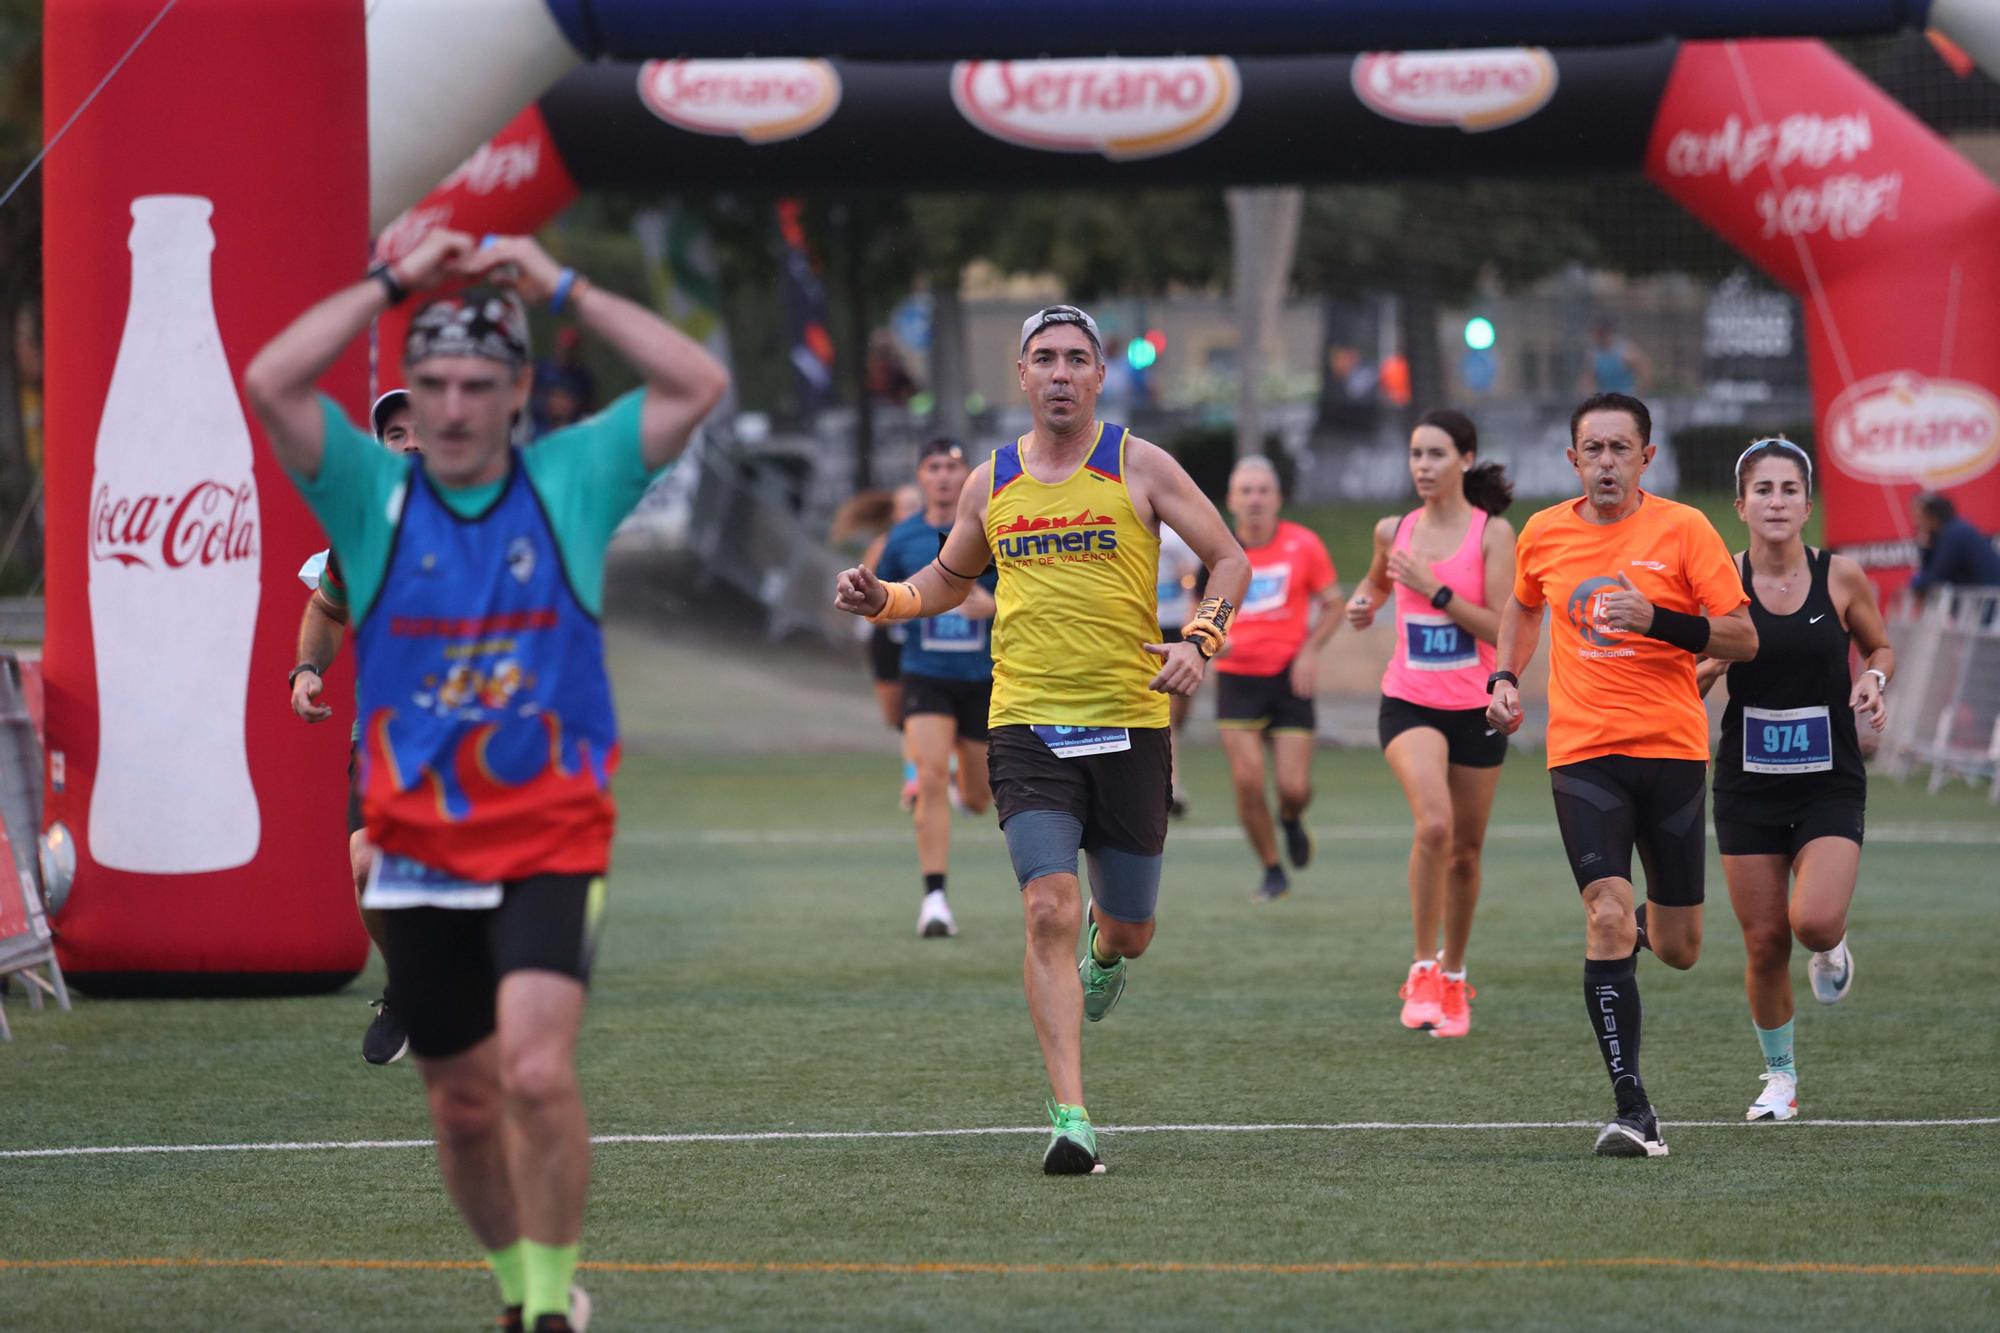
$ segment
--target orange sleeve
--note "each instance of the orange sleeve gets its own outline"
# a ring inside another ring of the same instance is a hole
[[[1524,524],[1517,541],[1513,596],[1525,607],[1540,608],[1544,602],[1539,576],[1535,571],[1533,543],[1539,538],[1542,526],[1537,515]]]
[[[1691,511],[1686,518],[1683,534],[1683,573],[1705,613],[1711,616],[1724,616],[1749,603],[1740,572],[1723,539],[1706,518],[1697,511]]]

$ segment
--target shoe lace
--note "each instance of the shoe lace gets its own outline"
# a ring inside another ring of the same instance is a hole
[[[1774,1071],[1769,1070],[1759,1075],[1760,1080],[1768,1086],[1776,1080],[1782,1079],[1789,1080],[1796,1086],[1796,1075],[1785,1071]]]
[[[1468,1000],[1477,996],[1477,990],[1466,980],[1440,977],[1440,1004],[1446,1011],[1463,1011]]]

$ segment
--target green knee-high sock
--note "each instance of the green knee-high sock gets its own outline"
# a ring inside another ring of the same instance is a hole
[[[520,1306],[524,1303],[527,1281],[522,1242],[518,1240],[505,1248],[487,1252],[486,1259],[498,1282],[504,1307]]]
[[[1794,1052],[1794,1021],[1789,1020],[1777,1028],[1767,1029],[1753,1026],[1766,1061],[1767,1072],[1797,1075]]]
[[[518,1244],[523,1256],[526,1277],[523,1322],[529,1328],[543,1314],[569,1314],[569,1290],[578,1259],[579,1245],[574,1243],[562,1246],[548,1245],[525,1239]]]

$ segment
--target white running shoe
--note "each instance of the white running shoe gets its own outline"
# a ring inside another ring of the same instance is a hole
[[[943,890],[932,890],[923,897],[915,931],[920,938],[956,937],[957,927],[945,894]]]
[[[1798,1114],[1797,1097],[1797,1081],[1795,1075],[1778,1071],[1768,1071],[1760,1076],[1765,1085],[1762,1091],[1746,1112],[1745,1119],[1750,1122],[1781,1122],[1795,1118]]]
[[[1851,987],[1853,972],[1853,965],[1845,936],[1829,951],[1812,953],[1808,965],[1809,982],[1815,998],[1822,1004],[1833,1004],[1845,997]]]

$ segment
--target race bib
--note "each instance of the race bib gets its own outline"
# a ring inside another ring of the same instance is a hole
[[[443,871],[397,854],[378,852],[362,898],[362,906],[371,909],[391,910],[415,907],[432,907],[467,910],[489,909],[500,906],[503,891],[501,883],[476,883],[460,880]]]
[[[919,621],[920,647],[925,651],[955,653],[981,652],[985,649],[985,621],[970,619],[954,611]]]
[[[1478,660],[1476,639],[1464,628],[1444,615],[1410,615],[1404,617],[1403,622],[1406,644],[1406,665],[1415,671],[1444,671],[1460,669],[1476,664]]]
[[[1097,727],[1036,725],[1031,728],[1056,757],[1066,759],[1129,750],[1131,746],[1129,729],[1120,727]]]
[[[1825,772],[1832,769],[1830,716],[1826,705],[1786,710],[1768,710],[1745,706],[1743,710],[1743,769],[1747,772],[1782,774]]]
[[[1243,604],[1238,613],[1240,618],[1280,611],[1286,606],[1292,570],[1289,562],[1253,569]]]

